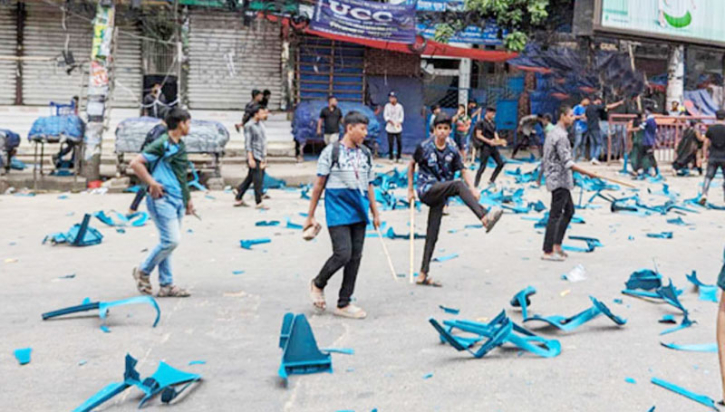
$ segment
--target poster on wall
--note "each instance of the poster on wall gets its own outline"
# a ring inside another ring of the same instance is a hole
[[[360,0],[319,0],[316,7],[314,17],[310,23],[310,29],[332,34],[365,39],[411,44],[415,43],[416,37],[415,3],[394,4]]]
[[[725,45],[725,25],[722,21],[725,16],[725,1],[721,0],[599,0],[601,5],[601,18],[599,24],[603,30],[624,31],[649,37],[653,37],[677,39],[697,43],[716,43]]]

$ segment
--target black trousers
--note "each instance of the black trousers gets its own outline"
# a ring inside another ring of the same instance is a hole
[[[525,147],[529,147],[533,145],[538,147],[540,157],[543,157],[543,145],[537,144],[534,139],[538,136],[535,133],[531,135],[525,135],[515,146],[512,153],[512,160],[520,150]],[[532,143],[533,140],[533,144]]]
[[[402,133],[388,133],[389,160],[392,160],[394,156],[393,151],[393,146],[396,141],[397,143],[397,150],[396,159],[400,159],[402,154]]]
[[[145,187],[141,187],[136,193],[133,201],[129,209],[135,212],[136,212],[141,202],[147,193],[147,191]]]
[[[263,191],[264,171],[261,167],[261,162],[256,160],[256,167],[254,168],[249,167],[248,174],[243,182],[239,185],[236,197],[236,200],[241,200],[246,192],[253,183],[254,186],[255,200],[256,204],[260,204],[262,200]]]
[[[459,196],[462,200],[476,216],[478,220],[482,219],[487,212],[482,205],[478,203],[473,194],[463,181],[457,180],[437,183],[421,196],[421,201],[429,206],[429,213],[427,225],[426,236],[421,272],[427,275],[429,272],[429,267],[438,237],[443,214],[443,209],[448,198],[455,196]]]
[[[353,224],[329,227],[328,229],[332,243],[333,254],[326,262],[317,276],[314,280],[315,286],[321,289],[325,288],[330,278],[340,269],[344,267],[342,284],[339,293],[337,308],[343,308],[349,305],[352,296],[354,292],[355,284],[361,260],[364,243],[367,223],[363,222]]]
[[[566,230],[574,214],[574,204],[569,190],[565,188],[558,188],[553,191],[548,223],[547,222],[543,249],[544,253],[553,253],[553,245],[561,245],[563,241]]]
[[[491,177],[490,182],[494,182],[504,167],[505,163],[496,147],[488,146],[483,146],[480,150],[479,158],[480,162],[479,168],[476,174],[475,182],[475,186],[478,187],[482,176],[486,168],[488,161],[489,157],[493,158],[496,164],[496,167]]]
[[[643,145],[639,147],[639,154],[640,164],[644,164],[644,159],[649,159],[650,163],[655,170],[657,174],[659,174],[658,167],[656,160],[654,156],[654,147],[650,146],[645,146]]]
[[[709,159],[704,182],[703,187],[703,194],[707,195],[712,180],[715,176],[718,169],[721,169],[725,176],[725,161],[710,160]],[[723,184],[723,188],[725,191],[725,181]]]

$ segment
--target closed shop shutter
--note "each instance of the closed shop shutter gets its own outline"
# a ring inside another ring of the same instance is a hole
[[[17,44],[15,12],[17,5],[11,3],[10,5],[4,5],[0,6],[0,56],[15,56]],[[9,105],[14,103],[16,92],[16,79],[17,65],[16,61],[10,60],[0,60],[0,105]]]
[[[134,26],[132,22],[127,22],[120,19],[119,13],[116,14],[116,25],[118,29],[115,64],[115,85],[113,94],[112,107],[129,108],[140,107],[143,94],[142,47],[142,40],[137,36],[141,35],[140,30]]]
[[[192,109],[242,109],[251,98],[251,91],[268,89],[273,93],[269,106],[272,110],[279,110],[283,83],[281,67],[282,44],[279,25],[260,18],[254,19],[248,27],[243,26],[242,14],[226,11],[194,10],[191,14],[189,38],[189,65],[188,92],[189,104]]]

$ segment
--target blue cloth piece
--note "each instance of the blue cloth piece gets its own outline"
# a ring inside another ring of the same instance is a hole
[[[672,239],[673,237],[673,232],[662,232],[660,233],[649,233],[648,232],[647,237],[651,238],[666,239]]]
[[[425,380],[429,379],[433,377],[433,373],[429,373],[423,376],[424,381]]]
[[[279,375],[286,383],[290,374],[305,374],[323,372],[327,372],[332,373],[331,355],[320,351],[318,347],[311,328],[304,314],[294,315],[288,312],[283,319],[282,327],[280,335],[280,346],[283,351],[282,360],[278,372]]]
[[[715,406],[715,402],[710,398],[704,395],[698,394],[690,391],[684,388],[663,380],[655,377],[654,376],[651,380],[652,383],[663,388],[671,391],[717,411],[719,409]]]
[[[266,227],[279,226],[280,222],[281,221],[274,220],[270,221],[264,220],[260,221],[255,222],[255,226],[260,227]]]
[[[673,343],[662,343],[661,341],[661,345],[670,349],[681,351],[693,352],[718,353],[718,347],[716,343],[706,344],[700,344],[680,345]]]
[[[113,383],[106,386],[72,412],[90,412],[99,406],[133,385],[143,392],[144,396],[139,403],[138,408],[142,407],[146,402],[156,395],[161,394],[162,403],[169,403],[179,395],[192,384],[201,380],[201,375],[188,373],[174,368],[164,362],[160,362],[159,366],[154,374],[142,380],[135,368],[138,361],[127,353],[125,361],[124,381],[119,383]],[[176,385],[183,385],[180,389],[176,389]]]
[[[101,325],[100,327],[101,331],[103,331],[105,333],[109,333],[111,332],[107,325]]]
[[[31,359],[32,348],[28,347],[28,348],[15,349],[13,353],[16,359],[19,363],[20,365],[24,365],[30,363]]]
[[[452,254],[451,254],[439,257],[436,257],[432,259],[435,262],[442,262],[454,259],[460,256],[456,253]]]
[[[445,312],[445,313],[457,315],[460,313],[460,310],[455,308],[446,307],[442,305],[439,305],[439,308]]]
[[[523,320],[525,321],[529,318],[528,313],[528,305],[531,305],[530,297],[536,294],[536,290],[533,286],[529,286],[514,295],[510,302],[511,306],[516,307],[520,307],[522,311]]]
[[[271,243],[271,239],[267,238],[259,238],[255,239],[241,240],[240,243],[241,247],[248,250],[251,250],[252,246],[262,244]]]

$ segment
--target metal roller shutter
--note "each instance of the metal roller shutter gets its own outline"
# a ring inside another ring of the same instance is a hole
[[[15,11],[17,5],[12,3],[9,5],[0,6],[0,56],[15,56],[17,47]],[[17,74],[16,61],[10,60],[0,60],[0,105],[9,105],[13,104],[15,100],[16,74]]]
[[[62,12],[58,6],[42,3],[26,3],[27,17],[24,29],[24,56],[35,57],[53,58],[48,61],[24,60],[23,65],[23,100],[25,105],[48,105],[50,101],[68,103],[74,95],[80,95],[83,77],[80,68],[75,69],[70,75],[66,74],[66,65],[59,65],[55,58],[62,60],[61,53],[65,49],[66,33],[62,26]],[[86,11],[74,7],[73,14],[68,14],[66,20],[67,31],[70,35],[69,50],[73,52],[74,58],[77,63],[89,61],[92,42],[92,25],[90,21],[95,13],[91,5]]]
[[[276,111],[280,106],[282,87],[281,55],[282,47],[279,25],[260,18],[255,19],[248,28],[243,26],[241,13],[199,10],[191,13],[189,41],[189,60],[190,66],[188,82],[189,105],[193,109],[241,109],[250,99],[252,89],[269,89],[272,93],[270,108]]]
[[[132,108],[140,107],[142,99],[143,78],[142,65],[142,40],[138,37],[132,35],[138,36],[142,33],[130,22],[120,21],[119,14],[117,11],[116,20],[116,25],[119,31],[117,38],[116,54],[115,61],[115,85],[112,100],[112,107]]]

